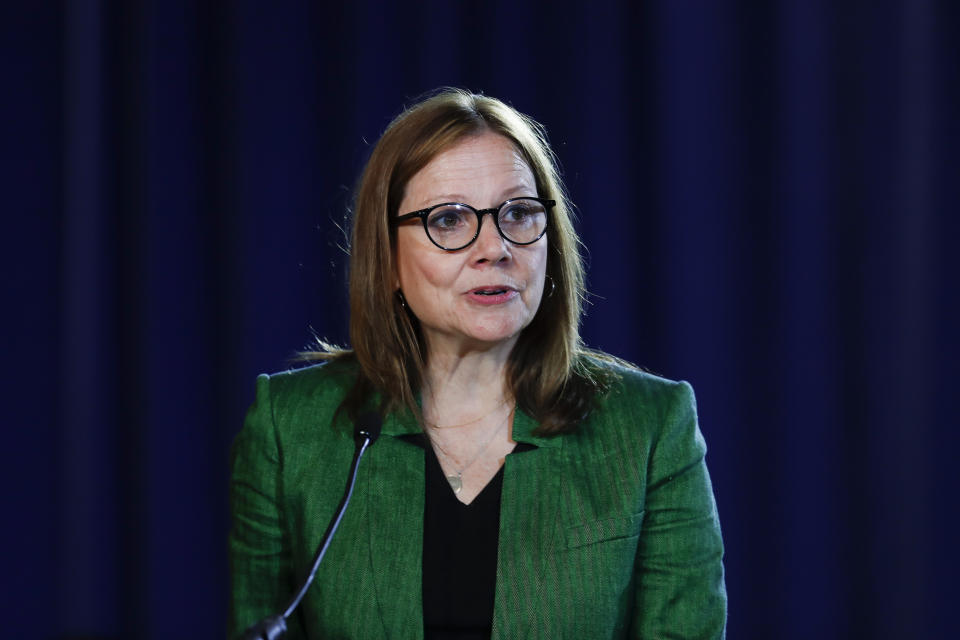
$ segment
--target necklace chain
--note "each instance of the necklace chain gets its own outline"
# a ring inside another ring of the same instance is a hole
[[[462,474],[473,465],[488,448],[495,438],[509,422],[509,418],[513,411],[513,406],[511,409],[504,420],[491,434],[484,444],[470,460],[466,465],[459,469],[455,468],[456,474],[445,474],[448,481],[453,491],[458,494],[462,488]],[[456,458],[446,451],[444,447],[427,432],[427,435],[433,445],[451,462],[456,463]],[[490,416],[490,412],[484,417]]]
[[[506,399],[502,397],[500,401],[488,412],[478,417],[466,422],[450,425],[441,425],[429,421],[424,418],[426,425],[433,429],[445,429],[458,428],[470,425],[480,421],[488,417],[501,408],[506,404]]]

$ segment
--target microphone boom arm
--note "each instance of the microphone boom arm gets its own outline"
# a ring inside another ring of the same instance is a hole
[[[382,424],[382,419],[374,414],[364,414],[358,421],[354,435],[356,446],[351,464],[346,487],[333,519],[330,523],[317,549],[309,572],[302,586],[292,598],[282,614],[268,617],[256,623],[247,629],[242,636],[242,640],[278,640],[284,636],[287,630],[286,621],[302,600],[312,582],[334,534],[340,523],[348,505],[355,485],[360,460],[364,453],[378,437]],[[365,422],[368,426],[359,426]]]

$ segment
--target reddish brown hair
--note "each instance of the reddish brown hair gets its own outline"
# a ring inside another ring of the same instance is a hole
[[[393,287],[395,280],[394,231],[388,221],[397,213],[409,180],[440,153],[468,137],[490,131],[508,138],[524,156],[535,178],[538,196],[556,201],[548,229],[547,287],[533,321],[522,331],[510,357],[507,382],[519,404],[541,422],[540,433],[555,433],[572,429],[585,414],[600,382],[588,373],[585,355],[604,357],[584,349],[578,332],[585,292],[584,277],[579,241],[572,224],[572,210],[543,127],[498,99],[457,89],[443,89],[407,108],[392,121],[372,151],[357,188],[353,206],[349,270],[350,310],[350,335],[353,351],[325,348],[307,355],[320,359],[355,357],[361,368],[360,379],[344,405],[352,414],[377,390],[389,406],[406,405],[417,414],[416,397],[422,382],[426,355],[417,320],[402,305]]]

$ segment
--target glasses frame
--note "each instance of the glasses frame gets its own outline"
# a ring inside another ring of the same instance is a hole
[[[458,251],[468,247],[474,243],[479,236],[485,215],[490,213],[500,237],[514,245],[523,246],[530,245],[540,240],[545,234],[550,225],[550,211],[556,204],[555,200],[536,197],[517,197],[506,200],[497,207],[482,209],[477,209],[465,203],[455,202],[445,202],[423,209],[397,216],[391,221],[394,226],[414,218],[420,218],[424,231],[431,243],[445,251]],[[478,222],[475,234],[470,240],[461,246],[453,248],[445,247],[438,243],[431,235],[428,230],[427,219],[430,213],[436,209],[450,205],[464,207],[476,214]],[[508,237],[501,228],[499,222],[499,212],[506,206],[518,200],[534,200],[545,207],[545,224],[543,230],[535,239],[528,242],[517,242]]]

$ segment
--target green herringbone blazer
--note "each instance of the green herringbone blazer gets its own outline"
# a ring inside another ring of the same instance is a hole
[[[619,379],[576,433],[551,437],[534,436],[535,421],[518,409],[512,437],[537,449],[508,455],[504,466],[493,631],[493,638],[724,638],[726,606],[720,529],[691,387],[626,368],[618,370]],[[356,376],[355,364],[340,362],[257,378],[257,397],[232,448],[230,560],[232,585],[229,632],[231,638],[257,619],[280,611],[301,579],[341,497],[354,449],[351,426],[344,419],[332,425],[333,414]],[[420,430],[413,416],[406,411],[385,416],[382,435],[363,458],[352,500],[300,610],[291,618],[288,638],[423,638],[421,575],[425,450],[398,437]]]

